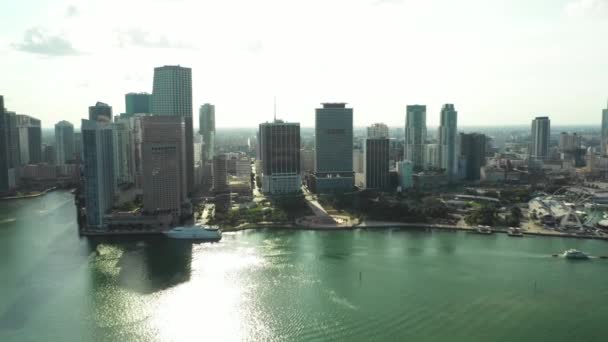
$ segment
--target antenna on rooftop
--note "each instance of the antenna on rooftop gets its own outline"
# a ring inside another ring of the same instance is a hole
[[[274,121],[276,121],[276,96],[274,96]]]

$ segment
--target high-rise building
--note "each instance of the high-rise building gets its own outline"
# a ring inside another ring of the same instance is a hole
[[[367,128],[367,138],[373,139],[376,138],[389,138],[389,129],[387,125],[383,123],[374,123],[374,124],[368,127]]]
[[[114,169],[115,179],[118,185],[125,184],[130,184],[134,183],[134,173],[132,169],[132,162],[133,158],[132,153],[132,143],[131,132],[129,123],[129,119],[123,118],[119,118],[112,124],[113,128],[113,145]]]
[[[310,173],[314,172],[314,157],[315,151],[310,149],[301,149],[300,153],[301,167],[301,169],[300,167],[302,173]]]
[[[10,191],[9,180],[9,173],[10,155],[9,138],[8,140],[9,132],[9,128],[8,119],[4,105],[4,101],[3,96],[0,95],[0,193]]]
[[[81,129],[82,133],[83,147],[84,188],[86,211],[86,221],[88,226],[92,228],[101,229],[105,227],[104,220],[104,215],[110,211],[114,202],[115,180],[114,174],[113,141],[112,127],[110,122],[90,120],[83,119]]]
[[[317,108],[315,118],[315,170],[313,186],[312,190],[319,193],[330,192],[339,192],[352,190],[354,183],[353,160],[352,156],[353,144],[353,108],[346,108],[346,103],[323,103],[323,108]]]
[[[215,127],[215,106],[211,104],[205,103],[199,109],[199,131],[202,136],[203,141],[202,144],[202,183],[206,189],[212,185],[212,170],[213,158],[215,154],[215,136],[216,132]]]
[[[536,117],[532,122],[531,137],[529,155],[531,160],[543,160],[547,158],[549,154],[550,121],[548,117]]]
[[[176,116],[184,118],[185,124],[185,141],[187,188],[189,193],[194,190],[194,157],[193,134],[193,123],[192,118],[193,114],[192,99],[192,69],[179,66],[163,66],[154,69],[153,91],[152,98],[152,106],[151,110],[153,115],[170,116]]]
[[[125,114],[127,117],[131,117],[135,114],[147,114],[151,113],[151,109],[152,95],[148,93],[142,92],[144,93],[131,93],[125,94]]]
[[[301,185],[300,160],[300,127],[299,123],[289,123],[277,120],[271,123],[263,123],[259,125],[260,138],[259,142],[260,146],[262,165],[262,192],[269,194],[277,194],[294,193],[300,191]]]
[[[213,156],[213,192],[217,194],[223,193],[229,191],[227,180],[227,158],[225,154],[221,154]]]
[[[183,117],[173,116],[149,116],[141,118],[142,132],[142,139],[141,146],[142,150],[143,188],[143,208],[146,214],[171,214],[175,222],[180,218],[182,206],[187,200],[187,186],[185,156],[185,121]]]
[[[56,163],[56,150],[54,146],[52,145],[43,145],[42,152],[42,161],[50,165],[55,165]]]
[[[20,160],[22,165],[31,164],[36,164],[42,162],[42,144],[41,123],[38,119],[25,115],[16,115],[19,138]]]
[[[606,109],[602,109],[602,117],[601,136],[601,150],[602,156],[608,156],[608,103]]]
[[[388,189],[390,185],[389,170],[389,139],[385,137],[380,138],[366,138],[364,146],[364,175],[365,183],[364,185],[366,189]]]
[[[364,150],[357,148],[358,149],[353,149],[353,171],[356,173],[364,173]]]
[[[200,107],[199,112],[199,131],[203,138],[203,155],[202,157],[204,161],[211,161],[214,155],[215,145],[215,106],[207,103]]]
[[[457,160],[456,156],[457,148],[457,122],[458,114],[453,104],[445,104],[442,108],[441,113],[439,131],[439,142],[440,150],[439,159],[440,163],[439,167],[445,170],[445,172],[449,179],[453,179],[457,173]]]
[[[560,151],[566,153],[575,151],[579,149],[581,145],[581,136],[576,133],[570,134],[566,132],[561,132],[559,142],[559,147]]]
[[[399,181],[399,186],[403,189],[408,189],[413,187],[413,163],[408,160],[397,162],[397,170]]]
[[[481,167],[485,165],[486,142],[486,138],[485,134],[471,133],[466,134],[461,132],[460,139],[461,148],[460,146],[461,158],[464,162],[463,166],[462,175],[465,180],[472,181],[476,181],[480,179],[481,173]]]
[[[66,121],[59,121],[55,126],[55,134],[56,164],[59,165],[63,165],[67,162],[75,159],[74,132],[74,127],[70,122]]]
[[[425,168],[432,169],[436,169],[441,168],[441,145],[437,144],[426,144],[425,147],[425,153],[424,157],[425,163]]]
[[[101,121],[112,122],[112,107],[105,103],[101,102],[97,102],[94,106],[89,106],[89,120],[97,121]]]
[[[405,137],[404,159],[412,161],[414,168],[424,168],[424,156],[427,130],[426,127],[426,105],[408,105],[406,112]]]

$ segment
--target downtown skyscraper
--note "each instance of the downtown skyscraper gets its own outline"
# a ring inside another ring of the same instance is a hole
[[[145,213],[150,215],[163,214],[170,214],[174,222],[178,222],[182,212],[182,206],[187,200],[185,153],[185,125],[184,118],[173,116],[148,116],[141,119],[142,130],[142,141],[141,145],[143,170],[143,208]]]
[[[388,190],[390,184],[389,169],[389,139],[386,137],[379,137],[377,138],[369,138],[365,139],[364,146],[363,171],[364,169],[364,187],[367,189]]]
[[[299,123],[289,123],[278,120],[271,123],[263,123],[259,125],[260,147],[262,166],[262,189],[264,193],[273,194],[277,194],[294,193],[299,191],[301,187],[300,152],[300,127]]]
[[[104,120],[96,121],[83,119],[81,127],[83,143],[83,152],[84,186],[86,217],[87,226],[98,229],[105,228],[104,216],[112,207],[114,199],[115,187],[115,183],[113,149],[113,132],[111,123]]]
[[[346,108],[346,103],[323,103],[323,108],[316,108],[315,123],[315,167],[314,180],[312,184],[313,191],[318,193],[331,192],[340,192],[353,190],[354,184],[353,159],[353,108]]]
[[[55,135],[56,147],[55,145],[56,156],[55,160],[57,165],[63,165],[67,162],[75,159],[75,155],[74,130],[74,126],[70,122],[66,121],[59,121],[55,126]]]
[[[202,137],[201,161],[202,173],[202,180],[199,181],[207,188],[212,185],[212,180],[213,158],[215,154],[215,106],[206,102],[199,109],[199,132]]]
[[[460,158],[463,162],[461,173],[462,178],[468,181],[479,181],[481,176],[481,167],[485,165],[486,143],[486,137],[484,134],[474,133],[461,133],[460,136]]]
[[[608,102],[607,105],[606,109],[603,109],[602,112],[601,135],[601,152],[602,156],[608,156]]]
[[[154,69],[153,91],[152,98],[152,114],[163,116],[176,116],[184,118],[185,126],[185,156],[187,187],[187,193],[194,191],[194,154],[193,131],[193,123],[192,118],[193,114],[192,95],[192,69],[179,66],[163,66]]]
[[[145,93],[131,93],[125,94],[125,114],[127,117],[131,117],[136,114],[150,114],[151,110],[152,95],[144,92]]]
[[[547,158],[549,153],[550,121],[548,117],[537,117],[532,121],[531,130],[531,137],[529,151],[529,157],[531,161],[543,160]]]
[[[447,176],[451,180],[457,175],[457,160],[456,156],[457,150],[457,125],[458,113],[455,109],[453,104],[446,104],[441,108],[439,132],[439,163],[441,168],[444,169]]]
[[[19,143],[20,161],[22,165],[42,163],[42,143],[41,122],[40,120],[27,115],[18,114],[16,117],[17,122],[16,124],[19,136]]]
[[[408,105],[406,111],[405,136],[405,140],[404,159],[412,162],[415,169],[424,167],[424,158],[426,138],[427,131],[426,124],[426,105]]]

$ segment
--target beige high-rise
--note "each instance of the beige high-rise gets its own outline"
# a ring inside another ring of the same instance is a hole
[[[182,204],[187,200],[187,188],[185,134],[186,125],[183,117],[171,116],[148,116],[141,118],[142,132],[142,160],[143,182],[143,195],[144,213],[151,214],[171,213],[176,220],[181,214]]]

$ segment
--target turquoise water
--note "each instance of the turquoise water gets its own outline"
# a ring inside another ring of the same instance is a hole
[[[0,341],[328,341],[338,340],[355,341],[605,341],[608,333],[608,259],[576,262],[553,258],[549,255],[568,248],[578,248],[594,255],[608,255],[608,242],[539,237],[510,238],[505,235],[485,236],[464,233],[415,231],[363,231],[329,232],[263,230],[228,234],[217,244],[192,244],[156,238],[143,240],[113,241],[80,239],[76,232],[74,207],[70,193],[55,192],[37,199],[0,203]]]

